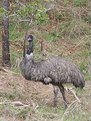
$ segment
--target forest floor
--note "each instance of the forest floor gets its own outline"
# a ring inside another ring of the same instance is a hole
[[[91,81],[86,81],[86,85],[84,89],[83,90],[79,90],[74,88],[73,90],[76,91],[78,96],[81,101],[81,103],[76,102],[75,99],[72,94],[68,93],[66,93],[67,98],[69,102],[69,109],[65,110],[64,107],[62,97],[60,93],[59,92],[58,99],[58,103],[57,107],[53,107],[53,89],[52,85],[47,85],[47,86],[40,83],[33,82],[27,81],[20,75],[13,72],[7,69],[0,68],[0,121],[74,121],[91,121]]]

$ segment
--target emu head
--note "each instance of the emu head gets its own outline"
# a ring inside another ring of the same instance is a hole
[[[32,60],[33,58],[33,35],[28,35],[27,38],[26,38],[29,43],[26,49],[27,49],[26,54],[25,55],[28,60]]]
[[[25,56],[27,52],[29,53],[28,50],[32,50],[33,53],[33,35],[28,35],[28,36],[26,36],[26,38],[24,39],[24,46],[23,46],[23,58],[25,58]],[[26,42],[28,42],[29,45],[28,45],[28,47],[26,48]],[[31,47],[31,49],[29,49],[29,46]],[[27,50],[27,51],[26,51]],[[30,52],[31,52],[31,51]]]
[[[32,42],[33,40],[33,35],[28,35],[26,39],[28,42]]]

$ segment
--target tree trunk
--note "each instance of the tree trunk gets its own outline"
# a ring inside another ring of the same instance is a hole
[[[3,23],[2,21],[3,26],[2,31],[2,62],[3,66],[8,66],[9,68],[11,64],[10,63],[10,55],[9,42],[9,19],[8,15],[9,5],[9,0],[3,0],[3,7],[5,10],[5,12],[3,18]]]
[[[89,66],[88,64],[89,68],[88,71],[91,79],[91,43],[90,41],[90,46],[89,59]]]

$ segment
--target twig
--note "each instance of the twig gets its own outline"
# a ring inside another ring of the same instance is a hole
[[[68,114],[70,111],[70,109],[72,106],[73,105],[79,102],[76,100],[72,102],[65,111],[61,119],[61,121],[64,121],[64,116]]]
[[[13,74],[17,74],[15,72],[11,71],[7,68],[7,69],[3,67],[0,67],[0,71],[7,73]]]
[[[7,104],[12,105],[22,107],[24,108],[32,106],[33,111],[35,111],[38,107],[39,109],[39,107],[38,103],[37,105],[32,101],[31,103],[33,104],[23,104],[22,102],[18,101],[15,101],[11,102],[0,102],[0,105],[9,105]]]
[[[10,103],[16,106],[21,106],[26,107],[30,107],[30,105],[23,104],[23,103],[19,101],[15,101]]]
[[[77,103],[81,103],[81,101],[80,100],[72,89],[73,88],[69,89],[66,87],[65,88],[65,89],[68,93],[68,91],[71,92],[76,99],[76,100],[71,103],[66,110],[63,115],[61,119],[61,121],[64,121],[65,114],[66,115],[71,112],[73,112],[73,109],[74,111],[76,107],[70,108],[73,106]]]
[[[68,92],[69,90],[80,104],[81,102],[81,101],[77,96],[75,92],[71,89],[68,89]]]
[[[80,103],[81,103],[81,100],[79,99],[73,89],[72,91],[72,88],[69,88],[65,87],[65,90],[68,92],[72,93],[76,100]]]
[[[23,103],[19,101],[16,101],[12,102],[0,102],[0,105],[4,105],[11,104],[16,106],[29,107],[31,106],[29,105],[23,104]]]
[[[5,68],[1,67],[0,66],[0,71],[7,72]]]

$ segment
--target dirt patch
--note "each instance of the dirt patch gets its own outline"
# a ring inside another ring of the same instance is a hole
[[[11,71],[7,70],[7,72],[0,71],[0,93],[3,94],[15,94],[14,100],[19,99],[21,99],[25,97],[28,101],[32,99],[34,99],[35,101],[35,99],[39,101],[40,99],[40,103],[45,100],[45,103],[50,102],[50,99],[52,103],[53,97],[53,86],[51,85],[43,85],[42,83],[38,82],[37,83],[32,81],[28,81],[23,78],[22,75],[17,75],[19,74],[14,73]],[[83,95],[91,97],[89,96],[91,96],[90,92],[91,92],[90,86],[91,88],[91,81],[87,81],[86,84],[86,85],[83,91],[85,93],[82,93]],[[67,96],[71,102],[72,99],[72,95],[71,94],[67,94]],[[61,97],[60,103],[62,101],[62,97],[60,93],[59,92],[59,97]],[[17,97],[18,94],[18,99]],[[0,96],[2,96],[1,94]]]
[[[0,71],[0,93],[3,94],[8,94],[6,95],[16,93],[16,97],[13,99],[16,100],[16,99],[18,100],[21,99],[23,96],[23,98],[26,97],[26,99],[30,99],[31,101],[31,98],[35,98],[35,97],[41,100],[41,98],[51,97],[49,96],[51,96],[53,92],[51,91],[53,90],[51,85],[46,86],[41,83],[32,82],[31,80],[31,82],[26,80],[21,76],[16,74],[9,71],[9,74],[8,72],[4,72]],[[17,95],[20,95],[20,97],[18,97],[20,99],[18,99],[17,98]]]

